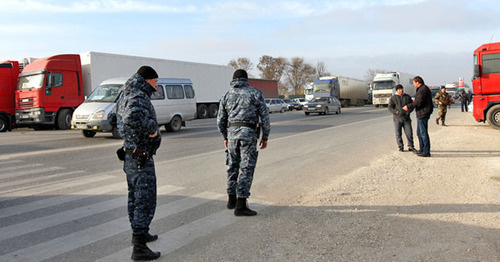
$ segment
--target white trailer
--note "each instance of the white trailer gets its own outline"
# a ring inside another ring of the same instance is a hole
[[[368,102],[369,98],[368,94],[368,85],[366,81],[361,80],[353,78],[342,76],[326,76],[319,79],[320,80],[337,80],[338,84],[337,90],[334,90],[334,96],[340,100],[342,107],[346,107],[350,105],[361,106]]]
[[[161,78],[186,78],[191,80],[196,88],[197,118],[216,117],[218,109],[219,100],[228,88],[232,78],[233,68],[228,66],[162,59],[104,53],[94,52],[80,54],[81,59],[84,90],[84,94],[88,96],[92,90],[105,80],[117,77],[129,77],[133,75],[140,66],[147,65],[153,67]]]
[[[415,96],[416,89],[413,85],[413,81],[414,75],[406,73],[400,72],[392,72],[388,73],[380,73],[376,74],[373,80],[372,95],[373,96],[372,101],[376,107],[381,106],[387,106],[389,102],[391,96],[395,93],[395,89],[396,85],[401,84],[403,87],[405,93],[413,97]]]

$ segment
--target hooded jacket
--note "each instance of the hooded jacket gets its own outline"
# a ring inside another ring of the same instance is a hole
[[[269,112],[263,95],[261,91],[249,85],[247,78],[238,78],[231,81],[231,89],[227,91],[220,101],[219,110],[217,120],[218,129],[224,138],[224,140],[237,138],[240,139],[255,137],[255,130],[245,127],[229,127],[229,122],[235,122],[253,124],[261,123],[262,131],[262,140],[267,141],[269,136],[270,130]],[[229,128],[231,132],[228,132]]]
[[[155,110],[151,102],[151,94],[157,90],[148,83],[147,83],[143,77],[138,74],[134,74],[125,84],[123,88],[123,94],[118,101],[116,107],[116,120],[118,130],[124,140],[124,147],[132,149],[138,148],[145,151],[155,153],[161,142],[161,135],[157,121]],[[157,131],[159,132],[155,138],[148,137]]]

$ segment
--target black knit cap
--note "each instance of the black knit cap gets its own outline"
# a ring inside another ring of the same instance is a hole
[[[233,75],[233,79],[243,78],[248,79],[248,76],[246,71],[242,69],[239,69],[235,71]]]
[[[158,78],[158,74],[156,72],[152,67],[148,66],[143,66],[138,69],[137,74],[141,75],[144,79],[153,79]]]

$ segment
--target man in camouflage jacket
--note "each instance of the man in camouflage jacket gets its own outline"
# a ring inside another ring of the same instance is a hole
[[[451,107],[449,94],[446,91],[446,90],[445,86],[442,86],[440,92],[436,93],[435,98],[434,96],[434,101],[438,107],[438,115],[436,119],[436,124],[440,125],[439,124],[439,120],[441,119],[443,127],[444,125],[445,127],[445,120],[447,111],[447,107]]]
[[[121,136],[124,140],[123,147],[125,155],[123,168],[127,176],[128,190],[128,213],[133,235],[132,242],[134,246],[132,256],[133,260],[154,260],[160,256],[160,252],[152,252],[145,243],[156,240],[159,236],[149,234],[149,226],[153,218],[156,207],[156,178],[153,157],[161,142],[161,136],[154,108],[151,102],[151,94],[156,91],[158,78],[156,71],[148,66],[142,66],[125,84],[123,88],[123,94],[118,101],[115,108],[116,116],[116,125]]]
[[[250,190],[253,179],[254,170],[256,166],[258,155],[257,147],[258,133],[262,128],[262,138],[259,144],[261,149],[266,148],[270,130],[269,112],[265,102],[264,97],[261,91],[249,86],[248,81],[248,76],[245,70],[239,69],[234,72],[231,87],[221,99],[220,102],[217,122],[219,130],[223,137],[226,150],[227,178],[227,192],[229,197],[227,205],[229,209],[235,209],[234,214],[237,216],[252,216],[258,214],[247,207],[247,199],[250,195]],[[260,128],[258,125],[260,119]]]

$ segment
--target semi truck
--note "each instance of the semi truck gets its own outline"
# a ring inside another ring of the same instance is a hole
[[[500,42],[497,43],[483,44],[473,52],[474,70],[472,82],[474,95],[473,100],[473,115],[476,121],[481,122],[486,122],[496,129],[500,129]]]
[[[20,72],[19,61],[5,61],[0,63],[0,132],[10,131],[13,127],[15,123],[15,92],[17,85],[17,79]]]
[[[412,97],[415,97],[416,88],[413,86],[412,81],[415,76],[407,73],[399,72],[392,72],[388,73],[377,73],[373,79],[372,94],[372,102],[375,107],[383,106],[387,106],[392,95],[394,95],[396,85],[400,84],[404,87],[404,92]]]
[[[347,77],[341,76],[326,76],[324,77],[320,77],[320,79],[313,82],[312,90],[308,92],[312,93],[312,97],[322,97],[329,96],[336,97],[341,103],[343,108],[351,105],[356,106],[361,106],[368,102],[368,86],[365,81]]]
[[[189,78],[197,88],[197,118],[216,117],[219,99],[228,88],[233,71],[231,67],[227,66],[180,61],[94,52],[88,52],[79,55],[75,54],[57,55],[36,60],[24,68],[19,76],[15,94],[16,112],[15,116],[17,125],[32,127],[36,129],[49,126],[67,130],[71,125],[71,117],[75,108],[81,104],[88,95],[104,80],[119,77],[130,77],[141,65],[148,65],[153,67],[161,77]]]

